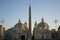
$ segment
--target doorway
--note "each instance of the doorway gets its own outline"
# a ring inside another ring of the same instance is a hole
[[[21,40],[25,40],[25,36],[23,34],[21,37]]]

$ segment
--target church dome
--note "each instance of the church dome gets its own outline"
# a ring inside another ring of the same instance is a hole
[[[20,18],[18,22],[15,26],[16,27],[24,29],[27,29],[27,25],[22,23],[21,24]]]
[[[37,26],[41,28],[48,29],[49,28],[48,24],[44,22],[44,18],[42,18],[41,23],[40,22]]]
[[[19,26],[22,27],[22,23],[18,23],[14,26],[17,27]]]

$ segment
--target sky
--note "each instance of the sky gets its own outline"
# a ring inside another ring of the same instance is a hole
[[[31,7],[32,21],[32,28],[34,28],[34,24],[36,20],[37,24],[41,22],[42,17],[43,17],[45,22],[49,25],[49,29],[54,29],[52,28],[57,29],[59,27],[60,23],[60,0],[31,0]],[[0,24],[2,24],[1,20],[2,20],[3,17],[4,21],[4,25],[5,29],[10,29],[8,28],[14,27],[15,24],[17,24],[19,19],[21,19],[21,22],[24,23],[26,21],[28,24],[28,20],[29,14],[28,16],[29,12],[29,4],[30,0],[0,0]],[[56,23],[57,26],[55,26],[55,22],[54,22],[56,18],[57,22],[57,25]]]

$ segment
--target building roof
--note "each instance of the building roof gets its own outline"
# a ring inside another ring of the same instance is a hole
[[[25,24],[21,23],[20,18],[19,21],[15,26],[15,27],[19,27],[25,29],[27,29],[27,24]]]
[[[37,26],[40,27],[45,27],[46,24],[48,27],[48,24],[44,22],[44,18],[42,18],[41,21]]]

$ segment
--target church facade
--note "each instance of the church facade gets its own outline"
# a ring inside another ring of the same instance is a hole
[[[27,23],[26,22],[24,23],[25,24],[21,23],[20,19],[19,22],[14,26],[13,31],[13,40],[27,40],[28,36],[28,32]]]
[[[27,40],[28,36],[28,32],[27,23],[26,22],[24,23],[21,22],[19,18],[19,20],[17,24],[16,23],[14,27],[6,31],[6,40]],[[8,37],[8,38],[7,39],[7,37]]]
[[[42,17],[41,23],[37,24],[35,21],[35,26],[33,32],[34,40],[51,40],[51,31],[49,29],[49,25],[46,23],[45,23],[43,18]]]

